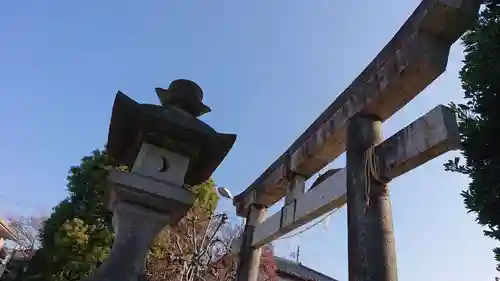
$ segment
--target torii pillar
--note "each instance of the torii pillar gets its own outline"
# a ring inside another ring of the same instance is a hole
[[[349,281],[397,281],[397,268],[391,206],[387,184],[388,180],[383,178],[378,172],[380,164],[373,148],[383,141],[381,130],[382,123],[380,118],[374,115],[357,115],[349,121],[347,132],[347,152],[346,156],[347,174],[346,182],[347,188],[348,244],[348,253]]]

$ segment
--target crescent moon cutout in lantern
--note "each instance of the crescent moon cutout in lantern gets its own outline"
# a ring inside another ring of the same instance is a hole
[[[167,171],[169,167],[169,163],[167,159],[165,158],[167,157],[161,156],[161,160],[160,167],[158,170],[158,172],[165,172]]]

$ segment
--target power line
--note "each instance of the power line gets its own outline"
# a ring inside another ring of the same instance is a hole
[[[50,207],[40,205],[36,205],[32,203],[9,196],[5,194],[0,194],[0,203],[1,201],[5,202],[3,204],[15,205],[13,206],[16,207],[26,207],[34,209],[41,210],[50,209]]]

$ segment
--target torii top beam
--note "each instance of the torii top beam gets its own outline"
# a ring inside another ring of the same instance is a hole
[[[284,197],[291,178],[296,173],[308,178],[325,166],[345,151],[345,134],[348,120],[358,112],[374,114],[385,120],[390,117],[415,97],[446,69],[450,47],[475,21],[481,0],[423,0],[395,35],[373,60],[347,88],[298,138],[294,143],[243,192],[234,197],[234,203],[238,215],[245,216],[248,205],[254,203],[270,206]]]

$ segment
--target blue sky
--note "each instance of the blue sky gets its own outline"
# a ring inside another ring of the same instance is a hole
[[[0,117],[2,159],[0,163],[0,215],[45,213],[64,197],[67,171],[94,148],[102,148],[106,139],[113,99],[118,88],[140,102],[158,103],[153,87],[167,87],[172,79],[187,78],[196,81],[205,90],[205,101],[214,111],[202,118],[219,131],[235,133],[239,136],[234,148],[214,176],[218,184],[230,187],[234,194],[244,189],[319,115],[382,48],[418,4],[419,0],[285,1],[182,1],[178,0],[120,1],[4,1],[0,2]],[[467,215],[459,194],[468,184],[467,177],[443,172],[442,163],[456,154],[449,153],[395,180],[390,184],[393,207],[400,280],[463,280],[492,281],[495,274],[492,251],[495,242],[483,236],[472,215]],[[278,255],[286,255],[301,245],[301,262],[340,280],[347,280],[347,243],[346,208],[331,217],[327,230],[319,226],[299,236],[276,242]],[[462,94],[457,74],[463,58],[461,45],[457,44],[452,48],[448,70],[411,103],[384,124],[384,135],[389,136],[439,104],[447,104],[450,100],[460,101]],[[222,202],[221,210],[233,211],[229,202]],[[344,160],[341,156],[333,165],[344,166]]]

